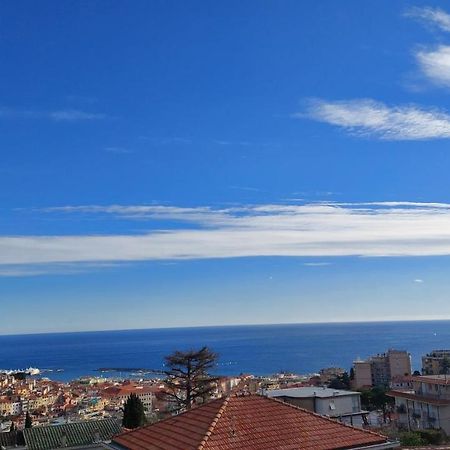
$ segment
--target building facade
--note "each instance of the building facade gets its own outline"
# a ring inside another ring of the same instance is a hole
[[[353,387],[355,389],[369,388],[376,386],[388,386],[392,379],[397,377],[411,374],[411,358],[409,353],[405,351],[390,349],[385,353],[372,356],[363,361],[355,361],[353,365],[354,372]]]
[[[154,394],[154,389],[132,384],[127,385],[113,386],[107,388],[103,391],[101,396],[103,400],[111,406],[117,408],[121,408],[127,400],[131,394],[135,394],[142,402],[146,412],[150,412],[153,410]]]
[[[336,419],[344,423],[360,427],[367,422],[367,416],[368,412],[361,409],[360,393],[356,392],[319,387],[300,387],[298,388],[293,388],[270,390],[263,392],[266,396],[280,400],[330,418]]]
[[[412,383],[413,387],[410,391],[404,390],[393,390],[388,395],[395,398],[395,404],[398,417],[398,425],[403,428],[410,430],[419,429],[443,429],[446,433],[450,433],[450,377],[443,375],[430,375],[428,376],[422,376],[412,377]]]
[[[445,374],[450,372],[450,350],[434,350],[426,355],[422,357],[422,375],[434,375]]]

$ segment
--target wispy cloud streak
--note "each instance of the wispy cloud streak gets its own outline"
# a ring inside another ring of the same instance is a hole
[[[310,101],[305,113],[293,114],[297,118],[308,118],[340,127],[353,135],[378,138],[384,140],[417,140],[445,138],[450,138],[450,115],[444,112],[433,109],[424,109],[414,105],[398,106],[388,106],[370,99],[359,99],[355,100],[334,101],[316,100]]]
[[[14,265],[140,261],[277,256],[294,257],[327,257],[350,256],[377,257],[450,255],[450,204],[410,202],[376,202],[364,204],[343,204],[335,203],[323,204],[285,205],[268,204],[216,209],[207,207],[189,208],[162,206],[88,206],[68,207],[46,210],[51,213],[90,214],[108,214],[133,218],[145,216],[147,220],[170,220],[179,222],[177,229],[163,229],[143,234],[65,236],[0,236],[0,265]]]
[[[74,109],[64,109],[51,111],[27,110],[29,109],[23,110],[0,107],[0,118],[9,119],[46,119],[58,122],[64,122],[87,121],[103,119],[107,117],[105,114],[88,112]]]
[[[436,27],[441,30],[446,32],[450,32],[450,14],[443,10],[439,8],[425,7],[413,7],[408,10],[405,15],[408,17],[416,18],[425,24],[430,25]]]

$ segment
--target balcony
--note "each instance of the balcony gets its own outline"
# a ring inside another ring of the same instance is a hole
[[[419,392],[409,391],[398,391],[392,390],[386,394],[391,397],[398,398],[405,398],[403,399],[419,402],[428,404],[441,406],[450,405],[450,396],[446,396],[444,399],[442,396],[434,395],[430,395],[429,393],[423,394]]]
[[[450,401],[450,392],[445,391],[443,392],[441,391],[437,392],[433,390],[429,390],[419,389],[415,391],[416,395],[428,398],[431,398],[439,400],[446,400]]]

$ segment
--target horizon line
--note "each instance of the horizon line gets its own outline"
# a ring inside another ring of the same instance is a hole
[[[180,326],[167,326],[143,328],[124,328],[112,329],[90,330],[49,331],[44,331],[17,333],[0,333],[0,338],[4,337],[23,336],[45,335],[60,334],[104,333],[111,332],[145,331],[154,330],[173,330],[207,328],[220,328],[243,327],[281,326],[306,325],[326,325],[341,324],[341,325],[354,324],[396,323],[421,322],[446,322],[450,321],[450,316],[449,318],[439,319],[400,319],[378,320],[359,320],[315,322],[289,322],[267,323],[230,324],[214,325],[202,325]]]

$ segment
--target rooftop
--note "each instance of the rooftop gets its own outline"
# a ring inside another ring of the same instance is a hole
[[[446,385],[450,384],[450,375],[424,375],[420,376],[416,376],[412,377],[413,381],[417,381],[425,383],[434,384]]]
[[[392,390],[387,393],[388,396],[393,397],[398,397],[429,404],[436,405],[450,405],[450,400],[446,399],[441,399],[436,397],[417,394],[414,392],[408,391],[404,391]]]
[[[63,446],[67,447],[88,446],[100,441],[105,441],[109,440],[116,434],[120,432],[121,428],[120,424],[114,419],[102,419],[104,420],[70,423],[59,425],[43,426],[24,429],[24,434],[27,450],[49,450],[62,447]]]
[[[121,434],[113,439],[113,446],[118,449],[137,450],[270,450],[276,448],[290,450],[317,450],[360,449],[368,446],[372,449],[393,448],[397,445],[388,443],[387,438],[379,434],[346,425],[279,401],[256,395],[245,395],[218,399],[163,421]]]
[[[322,398],[340,397],[344,396],[355,395],[360,395],[359,392],[350,391],[333,389],[320,387],[300,387],[296,388],[280,389],[269,390],[265,391],[265,395],[272,398],[275,397],[307,398],[313,397]]]

